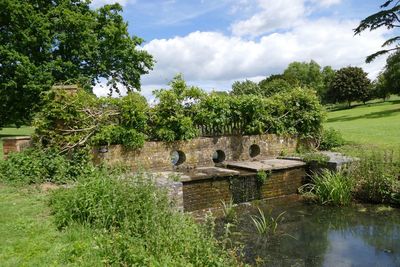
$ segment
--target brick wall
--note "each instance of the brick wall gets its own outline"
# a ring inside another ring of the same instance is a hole
[[[25,149],[26,148],[31,146],[31,137],[27,136],[21,136],[17,137],[7,137],[2,139],[3,143],[3,158],[6,159],[8,154],[12,152],[19,152]]]
[[[305,167],[274,171],[264,184],[259,184],[256,175],[252,175],[228,177],[214,177],[207,179],[193,181],[183,182],[183,203],[185,211],[191,211],[221,206],[221,201],[228,203],[231,198],[237,203],[245,202],[257,199],[265,199],[290,195],[297,193],[297,189],[303,184],[305,176]]]
[[[225,160],[246,160],[264,158],[274,158],[283,152],[294,152],[297,146],[298,140],[294,137],[282,137],[271,134],[266,135],[246,136],[229,136],[210,138],[199,138],[187,141],[178,141],[169,143],[163,142],[146,142],[143,148],[137,150],[127,149],[120,145],[116,145],[103,148],[93,149],[94,159],[96,163],[104,162],[110,165],[114,165],[122,163],[131,166],[132,170],[144,169],[145,170],[182,170],[195,168],[199,166],[215,166],[212,157],[215,151],[220,150],[225,153]],[[171,151],[181,151],[185,154],[186,160],[180,166],[174,166],[171,162]],[[254,144],[258,145],[260,149],[260,154],[252,158],[249,154],[249,147]]]

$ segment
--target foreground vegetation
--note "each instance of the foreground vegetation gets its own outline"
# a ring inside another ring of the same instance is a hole
[[[67,266],[101,266],[101,259],[97,253],[95,241],[92,231],[88,228],[83,226],[72,226],[62,231],[58,231],[53,221],[50,208],[47,204],[49,199],[49,192],[43,191],[40,187],[32,186],[16,187],[0,183],[0,220],[0,234],[2,238],[2,242],[0,242],[0,261],[2,266],[58,266],[62,265]]]
[[[315,173],[312,177],[310,183],[306,184],[299,189],[302,194],[310,199],[322,204],[335,205],[339,206],[348,205],[354,200],[370,203],[385,203],[400,206],[400,149],[396,150],[392,149],[373,148],[375,149],[353,150],[353,155],[358,157],[355,162],[338,172],[332,172],[326,169],[320,173]]]
[[[237,264],[235,255],[223,249],[211,233],[191,219],[188,215],[177,212],[164,191],[155,187],[151,176],[143,174],[134,175],[128,174],[124,168],[110,169],[103,167],[94,167],[87,157],[82,156],[81,150],[67,157],[59,154],[52,149],[34,148],[10,156],[6,161],[0,161],[1,205],[2,218],[0,222],[0,231],[4,231],[0,261],[11,266],[24,264],[40,266],[63,265],[82,265],[155,266],[233,266]],[[50,194],[34,188],[59,187]],[[24,249],[24,242],[28,243]]]

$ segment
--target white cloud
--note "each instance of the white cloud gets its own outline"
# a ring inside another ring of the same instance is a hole
[[[312,0],[311,2],[319,5],[323,7],[329,7],[333,5],[336,5],[341,3],[341,0]]]
[[[231,29],[233,34],[239,36],[248,35],[253,36],[257,36],[280,29],[287,29],[297,24],[304,16],[306,9],[303,0],[282,0],[278,1],[270,0],[259,0],[258,4],[261,11],[255,14],[248,19],[236,22],[232,24]]]
[[[272,0],[258,0],[258,11],[249,18],[235,22],[231,26],[231,30],[234,35],[241,36],[248,36],[255,37],[278,30],[284,30],[292,28],[300,23],[309,15],[321,8],[326,8],[340,3],[342,0],[282,0],[278,1]],[[250,7],[255,3],[248,1],[240,1],[239,4],[234,5],[235,8],[240,7],[243,9]]]
[[[321,19],[314,21],[304,20],[290,31],[279,33],[275,33],[261,37],[258,41],[244,39],[239,37],[229,36],[216,32],[194,32],[182,37],[177,37],[169,39],[156,39],[145,45],[144,49],[154,56],[157,62],[153,71],[142,79],[144,85],[165,85],[176,73],[183,73],[188,81],[196,81],[198,85],[214,83],[226,87],[227,82],[247,78],[255,78],[281,72],[293,61],[308,61],[314,58],[321,66],[330,65],[337,69],[349,65],[364,67],[374,77],[384,64],[384,57],[368,65],[364,63],[366,56],[380,49],[380,45],[384,40],[383,31],[372,31],[359,36],[354,36],[352,30],[357,25],[358,21],[344,21],[340,22],[327,19]]]
[[[137,1],[135,0],[93,0],[91,4],[92,6],[97,8],[107,4],[111,4],[118,3],[122,6],[126,6],[126,5],[135,3]]]

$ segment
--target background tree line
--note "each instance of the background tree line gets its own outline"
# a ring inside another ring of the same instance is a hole
[[[283,92],[295,87],[307,88],[315,90],[322,103],[329,104],[347,102],[350,106],[352,101],[366,102],[366,101],[377,98],[387,99],[392,94],[400,94],[400,52],[396,52],[387,58],[387,63],[384,69],[375,81],[371,82],[367,74],[362,68],[350,66],[335,70],[330,66],[321,67],[316,61],[312,60],[309,62],[291,62],[282,74],[274,74],[269,76],[257,83],[250,80],[240,81],[235,81],[232,85],[232,89],[231,94],[236,95],[252,94],[269,97],[279,92]]]

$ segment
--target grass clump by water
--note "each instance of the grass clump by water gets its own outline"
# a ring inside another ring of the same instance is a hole
[[[342,206],[350,204],[352,200],[352,193],[354,186],[354,181],[352,177],[347,173],[343,171],[335,172],[330,171],[325,169],[319,174],[313,175],[311,183],[306,184],[299,189],[301,193],[313,199],[319,203],[325,205],[325,204],[329,205]]]
[[[150,178],[143,174],[135,176],[120,178],[108,174],[103,171],[96,171],[70,189],[61,189],[53,194],[50,201],[56,223],[59,228],[67,228],[71,225],[76,224],[84,225],[97,231],[96,239],[103,262],[107,265],[134,266],[229,266],[236,265],[236,259],[220,248],[216,240],[199,225],[186,215],[176,212],[171,208],[166,194],[155,187]]]
[[[285,212],[280,213],[279,215],[275,217],[271,216],[266,216],[263,211],[259,208],[258,207],[258,211],[259,215],[254,215],[250,216],[257,230],[258,234],[263,235],[275,234],[278,226],[281,221],[283,220],[283,216]]]

